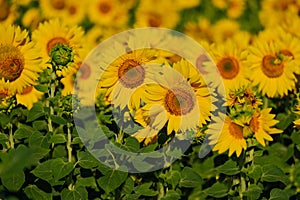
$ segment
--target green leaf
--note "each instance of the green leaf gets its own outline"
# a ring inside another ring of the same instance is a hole
[[[98,166],[100,161],[99,161],[93,156],[88,152],[80,151],[77,154],[78,160],[78,164],[82,167],[88,169],[95,167],[97,167]]]
[[[10,119],[6,114],[2,113],[0,113],[0,123],[1,127],[4,127],[9,123]]]
[[[125,143],[124,146],[126,149],[127,150],[133,152],[138,152],[140,148],[140,144],[136,138],[133,137],[129,137],[125,139]]]
[[[55,123],[61,125],[66,125],[67,123],[67,121],[63,118],[59,116],[54,115],[50,115],[50,119]]]
[[[293,114],[280,113],[276,115],[276,119],[280,121],[279,122],[276,126],[278,128],[282,130],[288,129],[287,128],[288,126],[292,124],[295,118],[295,115]]]
[[[22,124],[20,124],[19,123],[18,128],[15,132],[14,134],[14,138],[17,139],[29,138],[32,134],[36,132],[32,127]]]
[[[196,173],[193,169],[189,167],[186,167],[182,170],[181,174],[181,178],[179,184],[181,187],[192,188],[200,186],[202,182],[202,179],[199,174]]]
[[[70,190],[65,188],[62,192],[61,195],[61,199],[66,200],[83,200],[88,199],[88,194],[87,190],[83,187],[75,187],[74,189]]]
[[[127,172],[124,172],[116,170],[109,168],[109,171],[106,171],[103,177],[100,177],[97,181],[97,182],[99,185],[107,194],[112,191],[119,187],[126,179],[127,177]]]
[[[53,183],[59,180],[59,179],[64,177],[70,173],[73,169],[74,168],[74,164],[69,162],[65,163],[61,158],[55,158],[57,159],[48,160],[38,165],[32,172],[34,175],[44,180],[49,181],[54,181],[50,183]]]
[[[237,163],[230,159],[230,160],[227,161],[222,165],[218,168],[219,172],[227,175],[234,175],[240,173],[239,166],[238,168]]]
[[[39,91],[42,92],[46,93],[46,91],[47,93],[49,89],[48,85],[44,85],[40,84],[39,85],[35,85],[34,88]]]
[[[44,130],[48,130],[48,125],[46,121],[42,120],[37,120],[32,123],[32,127],[36,130],[40,130],[38,131]]]
[[[165,196],[160,199],[162,200],[176,200],[181,199],[181,195],[177,192],[174,190],[169,190],[167,191]]]
[[[208,195],[212,197],[219,198],[227,196],[228,189],[226,185],[222,183],[218,182],[214,184],[209,188],[204,191],[208,194],[206,195]]]
[[[25,175],[23,171],[18,171],[20,172],[8,173],[2,174],[1,179],[3,185],[10,191],[18,191],[22,186],[25,181]]]
[[[275,182],[280,181],[286,185],[289,183],[289,179],[288,178],[280,168],[275,165],[271,165],[273,164],[269,165],[263,166],[261,179],[262,181],[271,182]]]
[[[78,187],[82,186],[87,187],[89,187],[95,189],[97,188],[97,186],[96,182],[95,177],[91,177],[83,178],[79,176],[78,175],[75,186]]]
[[[24,191],[25,193],[29,199],[36,200],[52,200],[52,194],[47,193],[38,188],[36,185],[30,185],[28,186],[24,189]]]
[[[268,151],[270,156],[276,156],[284,160],[285,161],[286,161],[292,157],[294,153],[293,150],[294,146],[290,146],[293,148],[291,148],[279,143],[275,143],[272,145],[267,147]]]
[[[65,143],[67,141],[64,134],[56,134],[52,136],[49,142],[51,143],[58,144]]]
[[[287,195],[286,192],[283,190],[277,188],[273,188],[275,189],[272,189],[270,193],[270,197],[269,200],[278,200],[289,199],[288,193]]]
[[[0,133],[0,144],[4,145],[5,143],[9,141],[8,136],[6,134]]]
[[[253,184],[251,185],[247,188],[247,191],[243,192],[243,195],[247,197],[247,199],[251,200],[255,200],[259,199],[260,195],[262,192],[262,188],[261,188],[258,186]]]
[[[31,122],[37,119],[45,114],[44,111],[42,103],[39,103],[39,102],[35,104],[34,105],[29,111],[27,117],[27,122]]]
[[[181,173],[179,171],[171,170],[173,171],[169,171],[166,175],[166,182],[172,185],[172,188],[175,188],[178,184],[180,180],[181,176]]]
[[[126,194],[131,194],[134,188],[134,182],[131,177],[128,177],[125,182],[123,187],[122,192],[124,192]]]
[[[262,166],[258,165],[253,165],[249,167],[247,171],[248,172],[248,176],[253,179],[257,181],[259,178],[260,180],[260,178],[262,174]]]
[[[149,188],[152,186],[152,182],[148,182],[150,183],[145,183],[136,187],[134,191],[138,194],[145,196],[155,196],[159,193],[158,192],[151,189]]]
[[[300,132],[299,131],[297,132],[294,131],[291,136],[291,138],[295,144],[300,144]]]

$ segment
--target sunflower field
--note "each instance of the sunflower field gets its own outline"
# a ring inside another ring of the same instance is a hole
[[[145,199],[173,200],[180,199],[198,200],[207,199],[266,199],[273,200],[300,199],[300,13],[300,0],[99,0],[83,1],[61,0],[0,0],[0,199],[7,200],[28,199],[32,200]]]

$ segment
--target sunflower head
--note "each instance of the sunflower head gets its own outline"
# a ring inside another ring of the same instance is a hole
[[[55,68],[60,70],[64,68],[70,64],[68,63],[72,63],[73,62],[74,54],[71,48],[67,45],[59,43],[60,44],[56,44],[52,49],[50,53],[51,61],[51,62]]]

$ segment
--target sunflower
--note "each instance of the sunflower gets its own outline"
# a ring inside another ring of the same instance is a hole
[[[245,8],[245,0],[212,0],[213,5],[218,8],[222,10],[226,10],[227,12],[227,16],[230,18],[237,18],[241,16],[242,15]]]
[[[149,49],[142,49],[129,52],[124,54],[118,58],[111,64],[105,68],[98,85],[99,91],[103,89],[107,89],[106,95],[107,99],[113,103],[117,108],[119,105],[122,110],[129,102],[130,98],[134,101],[133,105],[139,105],[139,99],[131,97],[136,89],[146,82],[148,82],[152,79],[149,77],[154,71],[154,66],[146,65],[152,61],[153,61],[154,57],[153,51]]]
[[[191,37],[197,41],[200,41],[205,40],[211,42],[212,40],[211,23],[208,18],[203,17],[199,17],[197,20],[197,22],[187,22],[184,27],[185,29],[184,33]]]
[[[240,26],[238,22],[230,19],[222,19],[218,21],[211,27],[211,29],[213,42],[217,43],[221,43],[225,41],[227,39],[231,38],[236,34],[241,31],[240,28]]]
[[[253,132],[256,139],[261,145],[265,146],[265,140],[270,141],[272,141],[273,140],[270,134],[275,134],[282,133],[283,131],[276,128],[272,128],[272,126],[276,125],[278,122],[279,121],[274,119],[275,115],[274,114],[270,114],[271,108],[267,108],[259,111],[255,113],[254,114],[250,122],[250,127]]]
[[[248,63],[251,71],[250,78],[254,86],[258,85],[258,89],[262,94],[272,98],[272,97],[283,96],[287,94],[289,90],[295,89],[296,78],[294,74],[296,67],[292,59],[291,52],[287,49],[279,49],[278,44],[273,41],[268,42],[261,39],[257,38],[253,45],[249,49],[249,55],[247,58]]]
[[[3,24],[8,25],[13,24],[17,17],[17,8],[15,4],[7,0],[1,0],[0,3],[0,24]]]
[[[76,64],[78,62],[79,56],[78,56],[80,51],[83,47],[83,43],[82,38],[84,33],[81,27],[75,26],[70,27],[65,23],[58,19],[54,19],[43,23],[33,32],[32,37],[32,41],[36,42],[36,46],[40,51],[40,55],[43,59],[42,62],[46,67],[52,58],[55,64],[64,66],[61,69],[56,71],[58,75],[64,76],[72,71],[77,67]],[[60,56],[60,52],[64,54],[64,56]],[[49,54],[53,53],[51,58]]]
[[[229,40],[223,43],[212,45],[210,49],[211,54],[212,58],[216,64],[217,68],[213,67],[214,66],[208,65],[204,66],[204,70],[208,72],[207,77],[211,80],[216,80],[215,77],[219,75],[223,79],[218,80],[223,82],[214,81],[213,83],[216,88],[220,89],[221,84],[224,84],[225,89],[227,94],[231,90],[236,90],[248,84],[247,75],[248,75],[248,71],[245,65],[245,63],[247,56],[247,52],[242,50],[236,43],[231,40]]]
[[[42,68],[40,64],[40,58],[38,53],[32,42],[29,42],[29,39],[27,31],[23,31],[18,27],[10,25],[6,26],[4,25],[0,25],[1,36],[0,41],[0,82],[7,84],[11,88],[11,92],[13,93],[17,92],[21,93],[24,88],[31,85],[35,83],[38,78],[38,72],[42,72]]]
[[[17,93],[16,95],[17,103],[25,106],[29,109],[31,109],[34,104],[35,103],[37,102],[43,97],[44,93],[39,91],[34,88],[34,86],[29,86],[25,88],[24,88],[22,92],[23,93]]]
[[[220,154],[228,150],[229,150],[229,156],[230,156],[235,152],[238,157],[239,157],[243,149],[246,150],[247,146],[246,141],[244,138],[243,131],[243,127],[237,123],[233,121],[227,116],[220,115],[216,120],[215,122],[210,124],[208,128],[210,131],[209,135],[210,145],[216,145],[213,147],[213,151],[218,151]]]
[[[156,1],[150,1],[144,0],[140,2],[140,3],[135,14],[136,14],[136,21],[134,25],[136,27],[157,27],[174,28],[178,22],[180,18],[179,14],[176,8],[173,7],[173,3],[170,1],[157,1],[157,3],[154,2]],[[158,10],[156,6],[156,4],[159,4],[160,8]]]
[[[40,17],[40,12],[38,8],[32,8],[28,10],[27,10],[25,14],[23,15],[22,20],[22,25],[29,28],[31,31],[35,30],[38,26],[38,25],[42,20],[41,15]]]
[[[135,120],[143,126],[148,125],[156,130],[161,129],[167,122],[167,134],[171,134],[173,130],[176,133],[183,133],[189,130],[196,131],[198,127],[206,123],[213,109],[212,100],[206,87],[200,76],[197,76],[196,69],[188,68],[192,66],[185,61],[181,61],[172,68],[170,67],[162,67],[161,76],[156,76],[155,83],[145,85],[143,89],[145,91],[142,97],[142,100],[146,105],[140,108],[135,115]],[[142,120],[147,119],[149,120]]]
[[[63,18],[67,11],[66,0],[40,0],[39,3],[40,9],[41,7],[42,14],[46,19],[55,18]]]
[[[282,23],[285,19],[286,13],[290,13],[291,14],[296,18],[298,17],[298,13],[300,6],[299,2],[292,0],[278,1],[280,0],[265,0],[263,1],[262,2],[262,8],[260,12],[259,13],[259,18],[261,23],[266,27],[276,27],[277,25]]]
[[[111,25],[111,23],[115,21],[113,20],[115,19],[122,16],[124,17],[123,12],[127,13],[128,9],[125,4],[121,4],[116,0],[93,0],[89,3],[88,12],[88,16],[91,21],[96,24],[101,25],[107,25],[105,26]]]

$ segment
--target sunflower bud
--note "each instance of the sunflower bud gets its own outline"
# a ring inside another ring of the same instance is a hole
[[[73,62],[74,55],[71,48],[67,45],[63,44],[58,44],[50,51],[51,62],[56,69],[61,69],[67,66],[68,66],[68,64]]]

